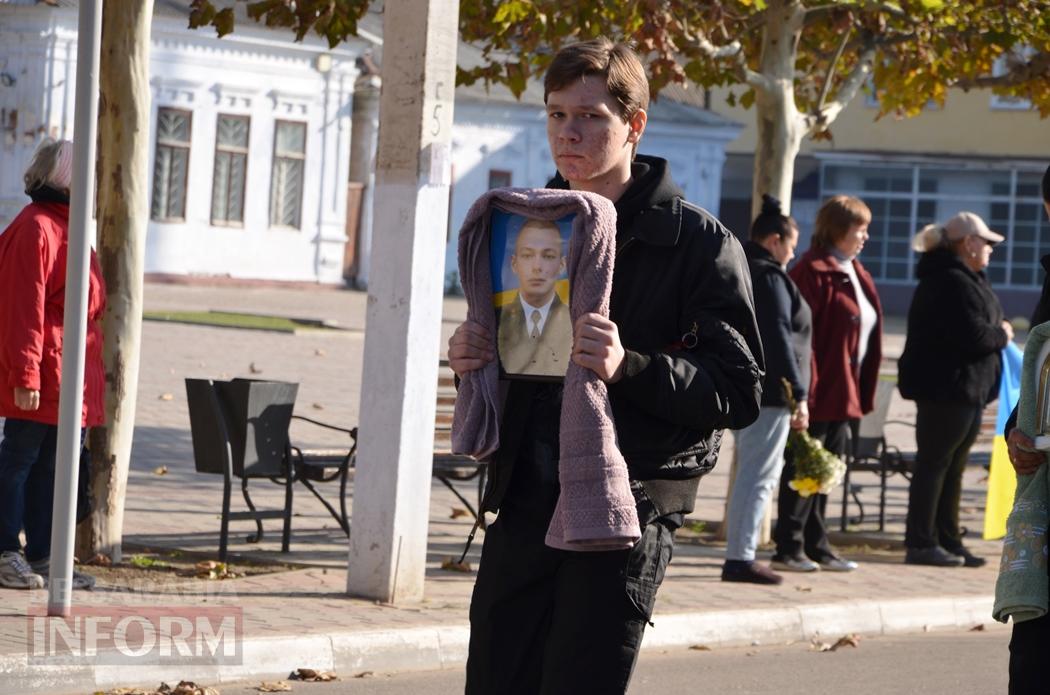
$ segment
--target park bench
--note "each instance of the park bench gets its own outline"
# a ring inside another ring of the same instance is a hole
[[[432,475],[450,490],[474,518],[478,519],[486,478],[486,464],[470,457],[451,453],[451,426],[456,396],[454,380],[446,360],[441,360],[436,404],[434,452],[432,462]],[[327,509],[348,535],[349,521],[346,509],[346,489],[356,463],[357,428],[346,429],[301,416],[293,416],[294,420],[305,421],[314,425],[345,433],[350,437],[349,446],[340,448],[303,448],[292,446],[292,454],[296,475]],[[328,482],[338,480],[340,488],[338,499],[341,509],[337,512],[314,486],[314,482]],[[453,483],[477,481],[477,507],[473,504]]]
[[[187,378],[186,385],[196,470],[200,472],[223,474],[224,480],[219,556],[224,562],[227,554],[229,521],[254,520],[257,531],[248,537],[248,542],[258,542],[263,536],[262,519],[283,519],[281,552],[289,551],[294,482],[299,482],[318,499],[348,536],[350,527],[346,504],[346,493],[355,466],[358,428],[346,428],[292,413],[298,384],[235,378],[229,382]],[[448,488],[477,520],[485,485],[486,463],[451,453],[450,434],[455,398],[454,378],[443,359],[439,376],[432,475]],[[294,444],[288,432],[292,420],[347,434],[347,444],[335,447],[301,447]],[[285,487],[284,507],[279,510],[257,510],[251,499],[248,487],[250,478],[269,480]],[[240,478],[240,488],[249,511],[230,511],[233,478]],[[316,483],[338,482],[339,488],[336,506],[324,497]],[[477,481],[477,507],[453,483]]]
[[[854,482],[853,475],[857,473],[873,473],[877,475],[880,488],[878,515],[878,529],[881,533],[885,529],[886,511],[887,479],[897,473],[908,480],[914,467],[914,455],[901,452],[899,448],[888,444],[884,432],[885,425],[891,423],[901,424],[914,427],[913,423],[887,419],[889,408],[896,385],[896,381],[880,378],[877,384],[873,410],[862,418],[855,430],[851,430],[851,438],[846,459],[847,468],[842,484],[842,511],[839,529],[846,532],[848,523],[862,524],[865,517],[864,507],[859,496],[862,487]],[[858,508],[859,516],[852,519],[848,517],[848,504],[851,496]]]

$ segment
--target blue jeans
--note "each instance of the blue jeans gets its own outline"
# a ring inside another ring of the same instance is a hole
[[[790,413],[786,407],[763,406],[755,422],[743,430],[733,431],[737,457],[736,476],[731,493],[727,522],[727,540],[726,559],[731,560],[754,561],[758,541],[759,529],[766,505],[780,476],[784,461],[784,449],[789,431]]]
[[[7,417],[4,426],[4,435],[0,445],[0,552],[20,550],[19,533],[24,527],[26,535],[25,556],[33,562],[48,557],[50,553],[57,434],[58,426]]]

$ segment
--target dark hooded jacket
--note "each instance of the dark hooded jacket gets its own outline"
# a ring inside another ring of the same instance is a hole
[[[909,309],[906,342],[899,363],[899,388],[902,396],[910,400],[967,404],[982,407],[997,398],[1001,373],[1000,351],[1007,343],[1007,336],[1001,325],[1005,315],[983,272],[974,272],[950,249],[939,248],[921,255],[916,272],[919,281]]]
[[[698,479],[716,464],[723,429],[745,427],[756,419],[760,402],[763,359],[745,256],[737,239],[709,213],[684,201],[661,158],[637,156],[632,173],[634,181],[617,203],[617,246],[609,318],[616,323],[626,354],[622,379],[608,389],[620,447],[633,481],[657,481],[645,487],[660,513],[691,512]],[[560,385],[513,380],[507,394],[500,431],[501,444],[493,459],[484,509],[498,510],[512,478],[551,499],[557,496],[558,428],[561,398]],[[547,185],[553,188],[569,188],[559,175]]]
[[[786,378],[796,402],[807,400],[810,377],[812,315],[809,307],[798,288],[770,252],[759,243],[748,241],[744,245],[752,281],[756,314],[764,351],[766,371],[761,400],[762,406],[781,407],[787,404],[783,382]]]

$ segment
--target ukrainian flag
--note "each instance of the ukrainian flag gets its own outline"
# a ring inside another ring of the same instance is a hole
[[[1019,398],[1023,352],[1012,340],[1002,352],[1002,377],[998,401],[998,413],[989,474],[983,534],[985,540],[999,539],[1005,536],[1007,518],[1013,506],[1016,483],[1016,475],[1009,460],[1004,431],[1006,423]]]

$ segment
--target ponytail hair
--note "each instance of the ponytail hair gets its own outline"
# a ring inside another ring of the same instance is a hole
[[[782,239],[790,235],[791,231],[798,228],[794,219],[782,213],[781,202],[776,198],[768,194],[763,194],[761,211],[752,224],[750,231],[751,240],[759,242],[775,234]]]
[[[929,224],[924,227],[913,237],[911,245],[913,250],[919,253],[925,253],[940,248],[947,248],[952,244],[947,237],[945,227],[935,224]]]

